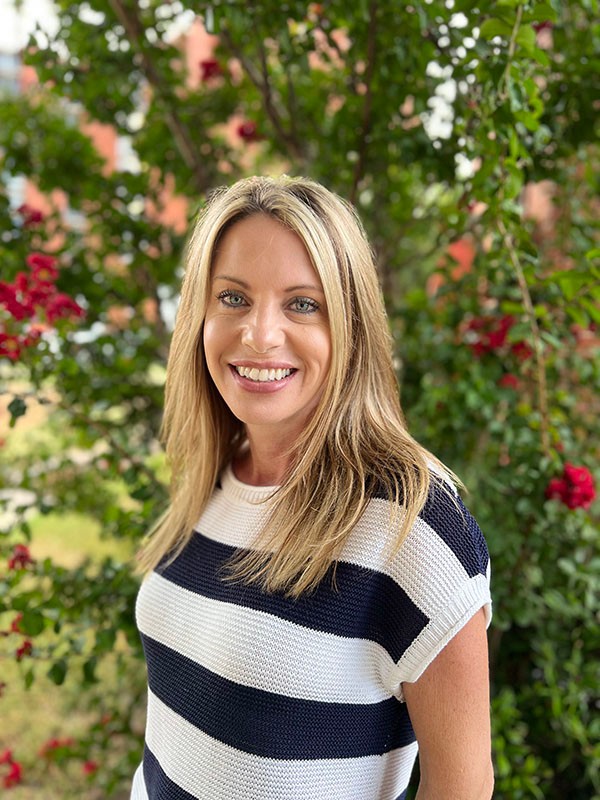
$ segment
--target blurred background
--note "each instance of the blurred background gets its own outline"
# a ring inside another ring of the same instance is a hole
[[[315,178],[356,205],[374,247],[395,341],[401,397],[412,432],[465,480],[470,505],[486,535],[492,556],[495,614],[490,636],[496,798],[600,799],[600,717],[598,703],[600,636],[597,478],[599,445],[600,201],[600,18],[597,1],[452,0],[326,2],[101,0],[70,2],[0,0],[0,791],[17,800],[125,798],[142,752],[146,671],[134,622],[136,548],[167,500],[168,469],[157,441],[169,337],[175,315],[186,233],[211,190],[248,174],[302,174]]]

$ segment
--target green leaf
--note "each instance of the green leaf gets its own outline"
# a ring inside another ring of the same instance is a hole
[[[480,32],[480,37],[486,40],[490,40],[498,36],[506,38],[510,37],[512,33],[512,26],[500,19],[496,18],[490,18],[481,25]]]
[[[97,659],[94,655],[84,662],[83,667],[83,675],[84,683],[89,684],[96,683],[98,679],[96,675],[97,663]]]
[[[15,426],[17,419],[25,414],[27,410],[26,402],[21,398],[15,396],[8,406],[8,410],[11,416],[10,420],[9,425],[12,429]]]
[[[546,3],[540,3],[534,5],[531,10],[527,14],[526,20],[536,22],[557,22],[557,13],[551,5]]]
[[[35,636],[42,632],[45,626],[45,620],[43,615],[39,611],[25,610],[22,618],[19,623],[19,626],[23,633],[29,636]]]
[[[60,659],[54,663],[47,673],[48,678],[56,685],[62,685],[65,679],[68,669],[67,663],[65,659]]]
[[[517,44],[524,48],[528,53],[532,52],[536,44],[536,35],[535,30],[530,26],[524,25],[520,27],[516,37]]]

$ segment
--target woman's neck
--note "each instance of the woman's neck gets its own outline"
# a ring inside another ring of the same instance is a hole
[[[290,455],[281,444],[266,440],[258,441],[248,434],[248,447],[233,461],[233,470],[237,479],[246,484],[256,486],[278,486],[282,483],[290,465]]]

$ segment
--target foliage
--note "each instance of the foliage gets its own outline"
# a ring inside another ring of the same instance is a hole
[[[186,199],[189,220],[213,187],[254,171],[307,173],[356,203],[374,246],[396,341],[403,405],[416,435],[465,479],[492,553],[495,623],[490,635],[497,798],[600,797],[598,720],[593,717],[599,643],[597,517],[590,502],[565,504],[546,487],[562,477],[565,461],[583,468],[589,500],[598,439],[597,358],[600,288],[597,175],[600,38],[597,2],[517,0],[394,3],[390,0],[319,3],[223,0],[205,4],[97,0],[81,4],[60,0],[56,34],[36,33],[23,58],[36,69],[39,83],[26,92],[2,97],[0,216],[2,265],[0,369],[3,378],[26,379],[32,390],[6,391],[12,423],[18,426],[35,396],[50,405],[62,452],[24,454],[1,467],[3,482],[32,492],[1,537],[0,605],[9,653],[18,649],[26,686],[44,672],[58,685],[76,669],[85,701],[99,712],[88,742],[113,768],[99,770],[94,779],[107,795],[126,785],[141,750],[140,732],[129,719],[144,690],[140,648],[133,621],[137,583],[128,564],[111,559],[70,569],[30,559],[28,513],[83,511],[98,520],[106,537],[125,537],[137,543],[166,502],[165,477],[156,442],[169,329],[181,271],[183,232],[164,215],[173,193]],[[58,274],[45,282],[86,312],[51,315],[43,295],[20,320],[14,302],[27,306],[32,253],[52,254]],[[187,70],[182,41],[170,39],[171,25],[198,14],[218,38],[213,56]],[[110,125],[130,143],[138,164],[109,169],[85,133],[90,120]],[[9,203],[7,179],[27,175],[50,202],[43,217]],[[119,691],[98,696],[97,673],[116,651]],[[547,191],[545,214],[531,204],[532,189]],[[74,755],[67,747],[59,750],[58,764]],[[100,724],[109,713],[113,730]]]

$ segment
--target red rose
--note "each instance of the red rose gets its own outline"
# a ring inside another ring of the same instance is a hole
[[[236,131],[238,136],[247,142],[252,142],[256,141],[260,138],[258,134],[257,126],[255,122],[250,120],[246,120],[237,127]]]
[[[222,70],[217,60],[213,59],[207,59],[199,61],[199,65],[201,72],[201,80],[206,81],[212,78],[220,76],[222,74]]]
[[[571,509],[582,508],[588,509],[596,495],[593,476],[586,467],[579,467],[567,462],[564,467],[562,478],[554,478],[549,481],[545,494],[548,499],[558,499]]]
[[[12,317],[17,320],[22,320],[32,317],[34,313],[34,309],[29,297],[23,294],[17,285],[0,282],[0,304],[4,305],[7,310]]]
[[[12,750],[6,748],[0,755],[0,765],[9,763],[8,764],[12,763],[13,759]]]
[[[24,657],[31,655],[33,648],[31,640],[27,639],[23,641],[22,645],[15,650],[16,660],[20,662]]]
[[[15,761],[11,761],[9,765],[8,773],[4,776],[3,783],[5,788],[10,788],[16,785],[21,782],[22,778],[22,767],[20,763]]]
[[[514,374],[508,373],[502,376],[498,381],[498,385],[503,388],[509,388],[515,390],[519,388],[519,379]]]
[[[56,737],[48,740],[43,744],[39,751],[39,755],[44,758],[51,758],[56,750],[73,746],[75,744],[75,740],[71,737],[57,738]]]
[[[23,217],[23,225],[26,227],[38,224],[43,221],[44,217],[43,213],[40,210],[23,203],[16,211]]]
[[[524,361],[530,358],[533,354],[533,349],[524,341],[518,341],[513,344],[511,348],[512,353],[516,356],[519,361]]]
[[[15,335],[0,332],[0,357],[4,356],[13,361],[17,361],[20,357],[21,353],[21,343],[19,337]]]
[[[57,319],[66,318],[83,317],[85,313],[83,308],[71,297],[62,293],[57,293],[51,296],[46,306],[46,314],[49,322],[54,323]]]
[[[13,547],[13,556],[9,559],[8,564],[9,569],[22,569],[29,565],[34,563],[34,559],[31,557],[29,548],[26,545],[18,544]]]
[[[466,339],[467,343],[476,357],[481,357],[483,354],[492,352],[503,347],[506,343],[508,332],[515,322],[514,316],[506,315],[499,318],[491,317],[477,317],[473,319],[467,324],[466,331]]]
[[[20,629],[19,624],[23,617],[23,613],[18,613],[11,623],[10,631],[13,633],[23,633]]]
[[[38,252],[33,252],[27,256],[26,261],[27,265],[33,270],[36,269],[51,269],[55,267],[56,262],[56,258],[52,256]]]
[[[43,213],[39,210],[27,204],[23,204],[16,209],[17,213],[21,215],[23,219],[23,225],[26,227],[37,224],[43,221],[44,217]]]
[[[99,766],[98,762],[91,760],[87,760],[82,764],[82,769],[85,775],[92,775],[98,770]]]
[[[32,277],[36,283],[53,283],[57,278],[59,273],[57,267],[56,268],[55,263],[50,265],[35,264],[32,268]]]

